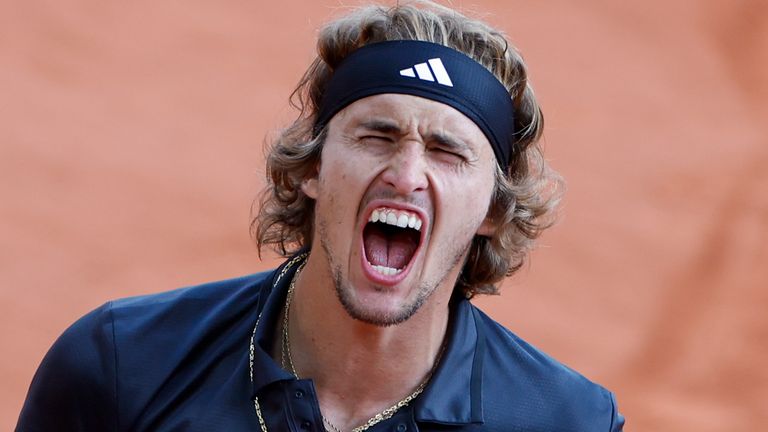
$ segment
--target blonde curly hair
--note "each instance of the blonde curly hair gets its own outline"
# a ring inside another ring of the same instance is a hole
[[[456,286],[468,297],[478,294],[498,294],[497,283],[520,268],[541,232],[552,224],[562,185],[559,175],[550,168],[544,159],[538,144],[543,128],[543,116],[528,80],[526,67],[519,53],[508,43],[503,34],[481,21],[469,18],[451,9],[430,2],[420,1],[391,7],[375,6],[362,7],[322,28],[318,38],[317,55],[291,96],[291,104],[299,110],[299,117],[278,135],[267,151],[266,160],[268,184],[259,201],[258,211],[250,226],[260,252],[267,246],[272,246],[280,255],[287,256],[304,247],[311,247],[314,227],[314,201],[301,191],[300,184],[314,174],[319,161],[325,137],[325,130],[313,136],[313,129],[319,105],[334,70],[347,55],[364,45],[391,40],[418,40],[442,44],[466,54],[491,71],[508,90],[514,109],[514,133],[508,173],[497,167],[495,187],[488,215],[497,228],[492,237],[475,236]]]

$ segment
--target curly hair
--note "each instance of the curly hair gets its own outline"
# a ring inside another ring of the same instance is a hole
[[[559,200],[563,180],[546,163],[538,144],[543,128],[543,116],[528,80],[526,67],[520,55],[507,41],[501,32],[478,20],[469,18],[451,9],[426,1],[420,1],[391,7],[375,6],[363,7],[325,26],[320,32],[317,45],[318,54],[305,73],[291,96],[291,105],[299,110],[298,118],[278,135],[266,152],[267,184],[259,202],[259,211],[250,224],[260,252],[268,245],[285,257],[304,247],[311,247],[314,225],[314,201],[301,191],[301,183],[316,172],[326,134],[325,129],[313,136],[313,128],[317,111],[327,85],[335,69],[348,54],[365,45],[390,40],[419,40],[441,44],[464,53],[491,71],[508,90],[515,112],[511,154],[508,173],[497,167],[495,187],[488,215],[497,228],[491,237],[475,236],[455,289],[460,290],[468,297],[478,294],[498,294],[497,283],[520,268],[541,232],[552,224],[554,212]]]

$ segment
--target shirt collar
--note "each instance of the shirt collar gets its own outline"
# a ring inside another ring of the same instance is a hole
[[[452,302],[447,346],[438,366],[427,387],[414,404],[415,417],[417,421],[451,425],[473,423],[483,423],[482,396],[482,380],[486,341],[482,323],[474,306],[466,299],[457,295]]]
[[[258,374],[251,370],[252,390],[252,397],[256,397],[259,392],[266,386],[276,381],[296,379],[293,375],[286,371],[272,358],[271,354],[274,343],[274,336],[285,301],[288,288],[300,263],[306,258],[306,253],[300,252],[274,271],[273,276],[264,281],[266,285],[261,288],[266,300],[260,301],[259,314],[252,336],[252,349],[250,362],[252,369],[258,369]]]

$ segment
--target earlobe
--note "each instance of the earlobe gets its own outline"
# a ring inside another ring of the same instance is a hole
[[[316,200],[319,195],[319,182],[320,162],[318,161],[315,166],[310,175],[303,180],[301,184],[301,189],[304,194],[309,197]]]
[[[496,223],[492,221],[490,217],[486,217],[480,226],[477,231],[477,235],[488,237],[492,237],[496,232],[497,228]]]
[[[304,193],[304,194],[313,199],[317,199],[318,193],[318,181],[317,177],[312,177],[304,180],[301,184],[301,189]]]

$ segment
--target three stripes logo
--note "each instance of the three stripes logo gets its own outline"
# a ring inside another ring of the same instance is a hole
[[[432,58],[426,62],[416,64],[412,67],[400,70],[400,75],[408,77],[417,78],[421,80],[434,82],[435,81],[442,85],[453,87],[453,84],[440,58]]]

